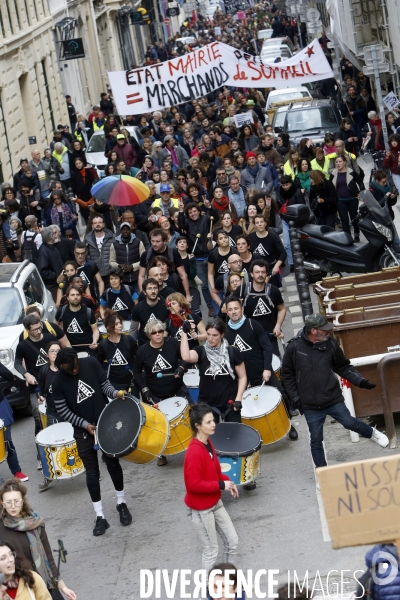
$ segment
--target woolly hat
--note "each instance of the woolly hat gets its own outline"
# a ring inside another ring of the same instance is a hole
[[[257,158],[257,157],[255,153],[253,152],[247,152],[246,155],[246,161],[251,157],[258,159]]]

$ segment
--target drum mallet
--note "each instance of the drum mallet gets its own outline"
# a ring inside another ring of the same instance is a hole
[[[100,449],[99,443],[98,445],[97,430],[96,428],[94,431],[94,438],[95,442],[93,448],[96,452],[97,451]]]
[[[175,373],[168,374],[164,374],[160,372],[156,375],[157,378],[161,378],[171,376],[175,376]]]
[[[212,250],[213,248],[212,237],[208,240],[207,244],[207,248],[208,250]],[[210,216],[210,230],[209,232],[211,235],[212,231],[212,230],[214,218],[213,216]]]
[[[201,235],[202,234],[198,233],[196,235],[196,240],[194,246],[192,250],[192,253],[193,255],[196,248],[198,242],[201,237]]]
[[[260,387],[257,392],[258,393],[253,396],[254,401],[255,400],[258,400],[259,394],[265,383],[265,381],[264,379]]]
[[[284,352],[286,349],[286,344],[284,342],[284,335],[282,331],[281,333],[278,337],[278,338],[280,341],[282,345]]]

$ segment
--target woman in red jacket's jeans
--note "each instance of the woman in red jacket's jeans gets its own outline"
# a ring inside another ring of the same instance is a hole
[[[209,438],[215,431],[215,420],[211,409],[207,404],[201,403],[190,407],[190,423],[194,436],[186,452],[184,463],[184,478],[186,490],[185,503],[188,508],[188,515],[199,537],[203,547],[202,560],[202,568],[208,570],[215,564],[218,554],[218,548],[217,531],[220,535],[224,544],[224,562],[231,562],[237,553],[238,537],[233,524],[221,500],[222,490],[228,490],[234,498],[238,497],[238,491],[236,486],[226,475],[222,474],[219,461],[212,443]]]

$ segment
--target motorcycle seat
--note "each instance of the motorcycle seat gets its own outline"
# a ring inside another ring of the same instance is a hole
[[[302,231],[310,236],[344,246],[349,246],[354,244],[352,236],[346,232],[342,231],[337,231],[330,227],[325,225],[319,225],[307,224],[301,228]]]

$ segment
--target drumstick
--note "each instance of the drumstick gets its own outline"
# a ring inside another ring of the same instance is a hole
[[[256,395],[253,396],[254,401],[255,400],[258,400],[259,394],[265,383],[265,381],[264,379]]]
[[[95,442],[93,448],[96,451],[98,451],[100,447],[99,447],[97,435],[97,427],[94,431],[94,438]]]
[[[212,237],[207,243],[207,249],[211,251],[213,248]],[[210,216],[210,230],[209,232],[211,235],[212,231],[212,230],[214,218],[213,216]]]
[[[196,248],[198,241],[201,237],[201,234],[199,233],[197,234],[196,235],[196,239],[192,252],[193,255]]]
[[[175,376],[175,373],[168,374],[164,374],[160,372],[158,373],[157,373],[156,377],[159,378],[171,376]]]

